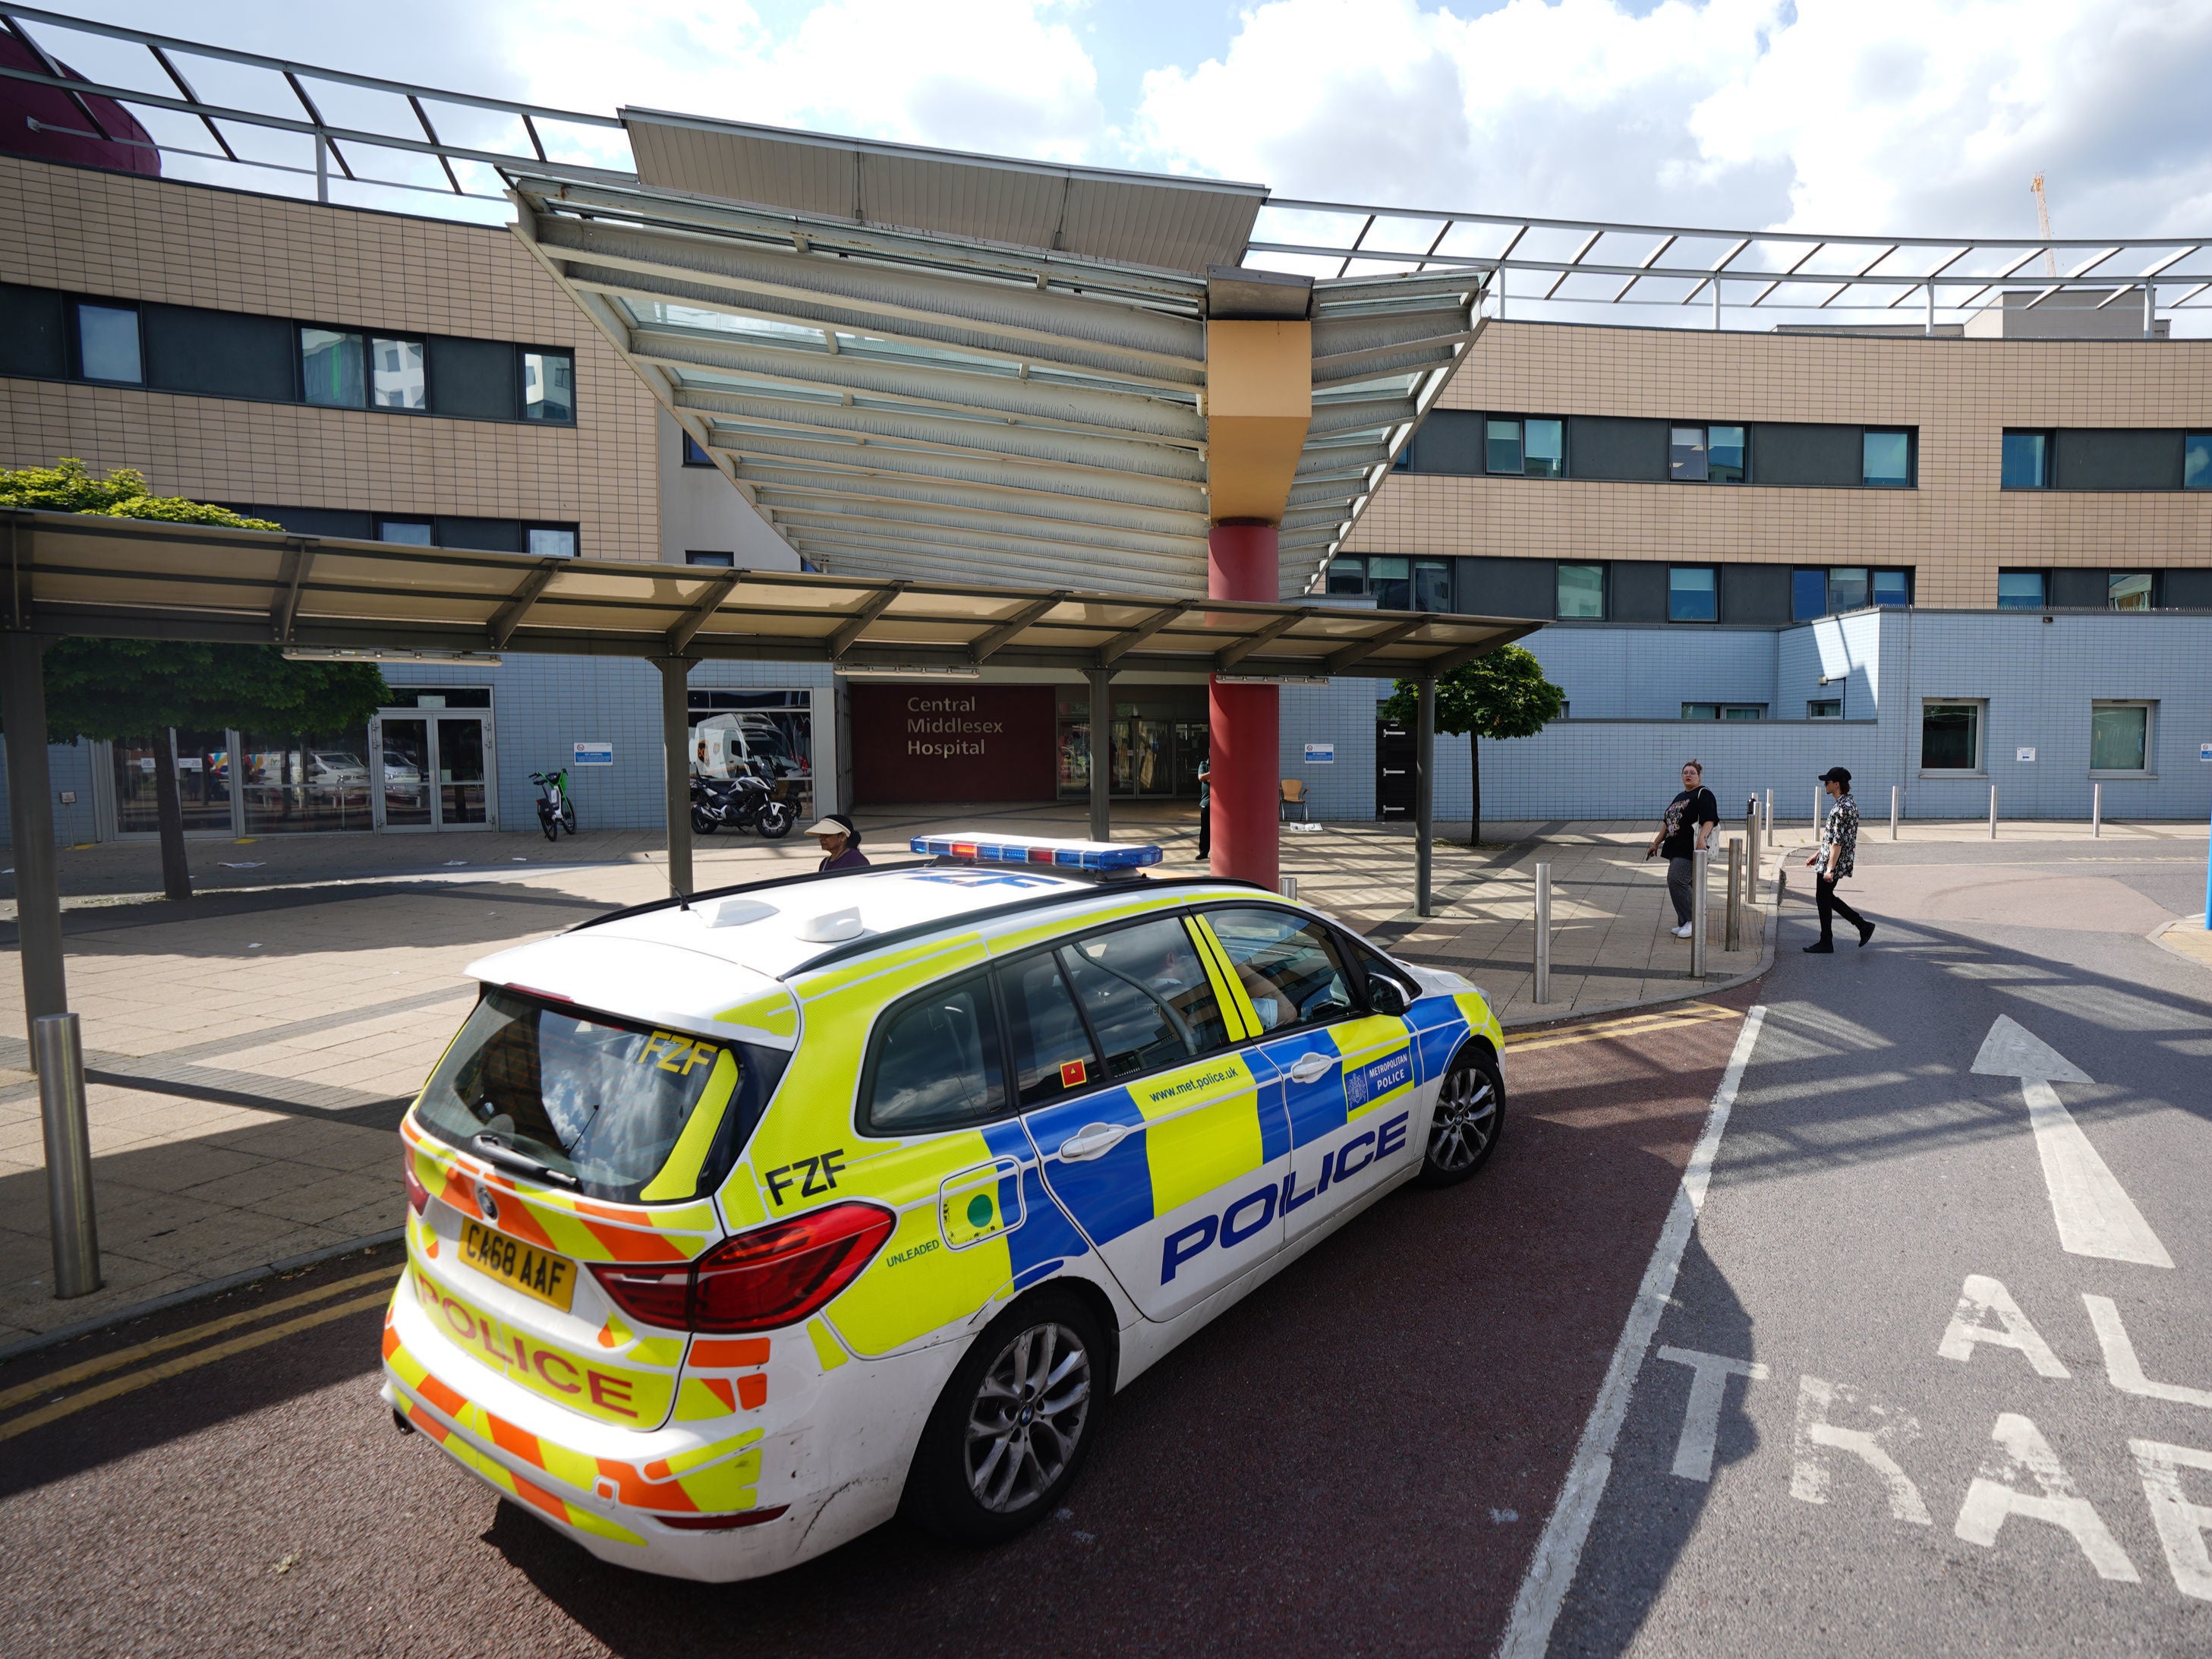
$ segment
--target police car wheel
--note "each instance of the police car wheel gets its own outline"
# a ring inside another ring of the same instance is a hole
[[[1013,1536],[1047,1515],[1073,1480],[1090,1447],[1103,1398],[1104,1351],[1094,1318],[1077,1297],[1048,1290],[1007,1311],[976,1340],[945,1387],[921,1437],[904,1498],[911,1516],[930,1531],[961,1542],[989,1543]]]
[[[1443,1080],[1423,1164],[1417,1179],[1426,1187],[1445,1187],[1466,1180],[1482,1166],[1495,1149],[1503,1119],[1505,1092],[1496,1061],[1483,1050],[1471,1047],[1462,1051]]]

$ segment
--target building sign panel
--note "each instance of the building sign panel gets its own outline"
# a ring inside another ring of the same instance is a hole
[[[573,750],[574,766],[610,765],[614,763],[613,744],[609,741],[579,740],[574,742]]]
[[[1054,796],[1054,691],[1051,686],[891,684],[853,684],[850,689],[854,793],[860,804],[1052,799]]]
[[[1304,763],[1310,765],[1334,764],[1335,757],[1334,742],[1327,743],[1307,742],[1304,745]]]

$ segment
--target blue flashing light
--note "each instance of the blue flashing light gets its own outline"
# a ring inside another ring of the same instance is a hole
[[[915,836],[909,843],[912,852],[975,862],[1035,866],[1093,871],[1130,871],[1161,863],[1164,854],[1155,845],[956,834]]]

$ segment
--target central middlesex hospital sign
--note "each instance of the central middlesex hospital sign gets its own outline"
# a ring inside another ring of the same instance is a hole
[[[1051,686],[970,685],[954,690],[938,685],[852,684],[850,698],[855,796],[859,804],[1049,799],[1054,797],[1054,691]]]

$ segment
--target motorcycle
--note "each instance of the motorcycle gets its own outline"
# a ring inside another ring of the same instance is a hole
[[[763,839],[779,840],[789,833],[796,821],[796,806],[764,780],[750,772],[740,772],[723,780],[694,775],[690,781],[690,817],[695,833],[709,836],[726,825],[734,830],[756,830]]]

